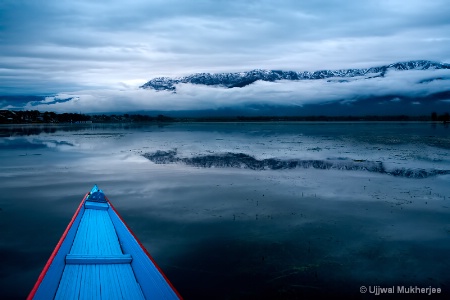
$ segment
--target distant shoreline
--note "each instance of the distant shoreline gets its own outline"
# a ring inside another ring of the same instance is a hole
[[[414,116],[402,115],[387,115],[383,116],[377,115],[353,116],[253,116],[242,116],[210,117],[206,116],[198,117],[172,117],[161,115],[154,116],[139,114],[114,114],[90,115],[74,113],[65,113],[59,114],[52,112],[26,111],[18,111],[0,110],[0,124],[15,124],[19,125],[32,124],[45,124],[49,125],[54,124],[96,124],[113,123],[122,124],[145,123],[212,123],[249,122],[419,122],[446,123],[450,123],[450,117],[448,113],[440,115],[433,113],[430,115]]]

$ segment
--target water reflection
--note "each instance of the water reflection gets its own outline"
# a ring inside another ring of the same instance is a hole
[[[1,140],[0,138],[0,147],[1,147],[3,151],[8,150],[26,149],[29,150],[40,149],[48,147],[43,143],[40,141],[31,141],[27,139],[23,138],[19,138],[11,139],[2,138]]]
[[[139,130],[144,128],[155,127],[162,127],[169,126],[169,124],[144,124],[136,123],[138,124],[127,123],[121,124],[123,123],[116,124],[113,123],[109,124],[36,124],[14,125],[0,125],[0,137],[25,136],[38,135],[42,134],[67,133],[83,131],[90,130]]]
[[[310,169],[259,170],[228,168],[199,168],[179,164],[157,165],[143,157],[143,153],[178,148],[177,153],[184,159],[206,154],[216,155],[228,151],[250,154],[260,160],[272,157],[287,159],[291,157],[347,157],[353,159],[383,160],[406,167],[421,165],[447,168],[449,164],[449,148],[429,146],[449,139],[443,128],[436,128],[437,132],[430,134],[431,127],[418,125],[376,125],[363,128],[349,124],[343,125],[243,124],[174,124],[166,127],[148,126],[129,128],[108,126],[104,128],[80,127],[75,130],[56,129],[53,133],[42,131],[37,135],[18,135],[0,138],[0,191],[0,289],[2,297],[23,299],[28,293],[84,194],[95,182],[103,189],[126,221],[186,299],[214,298],[219,299],[290,299],[337,295],[359,298],[359,285],[391,285],[398,284],[440,287],[447,293],[450,280],[446,255],[450,249],[448,220],[450,216],[449,175],[421,179],[405,178],[370,172]],[[375,139],[366,142],[364,130]],[[388,138],[386,143],[381,142],[384,135]]]

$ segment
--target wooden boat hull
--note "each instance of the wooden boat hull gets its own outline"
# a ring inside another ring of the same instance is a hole
[[[86,194],[54,250],[27,299],[175,299],[182,299],[179,294],[150,255],[125,223],[109,200],[104,195],[95,185],[90,193]],[[102,200],[94,199],[94,195],[105,198]]]

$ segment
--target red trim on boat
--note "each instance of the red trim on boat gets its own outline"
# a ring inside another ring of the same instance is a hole
[[[84,197],[75,213],[60,239],[43,269],[39,276],[37,281],[34,286],[27,298],[27,300],[31,300],[34,296],[38,289],[46,274],[48,270],[59,250],[68,233],[76,218],[78,214],[81,209],[84,202],[89,193],[87,193]]]
[[[152,262],[163,277],[165,280],[176,294],[177,295],[179,299],[183,299],[182,297],[166,276],[162,270],[159,266],[137,237],[134,233],[128,226],[107,197],[105,195],[105,197],[113,210],[117,215],[122,222],[138,243],[141,248],[148,257]]]

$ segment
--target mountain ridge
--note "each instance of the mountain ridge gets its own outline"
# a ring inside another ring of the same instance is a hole
[[[241,88],[251,84],[259,80],[263,81],[272,82],[283,80],[299,81],[302,80],[314,80],[334,78],[343,78],[339,81],[346,81],[346,78],[351,78],[364,76],[368,79],[385,76],[386,72],[393,70],[397,71],[416,70],[443,69],[450,69],[450,64],[426,60],[415,60],[411,61],[399,62],[387,65],[375,67],[356,69],[323,70],[313,71],[293,71],[273,70],[255,69],[250,71],[229,73],[197,73],[181,77],[156,77],[139,87],[145,89],[153,89],[157,91],[167,91],[176,92],[176,85],[182,83],[187,83],[199,85],[216,86],[226,88]],[[441,77],[436,79],[442,80]]]

